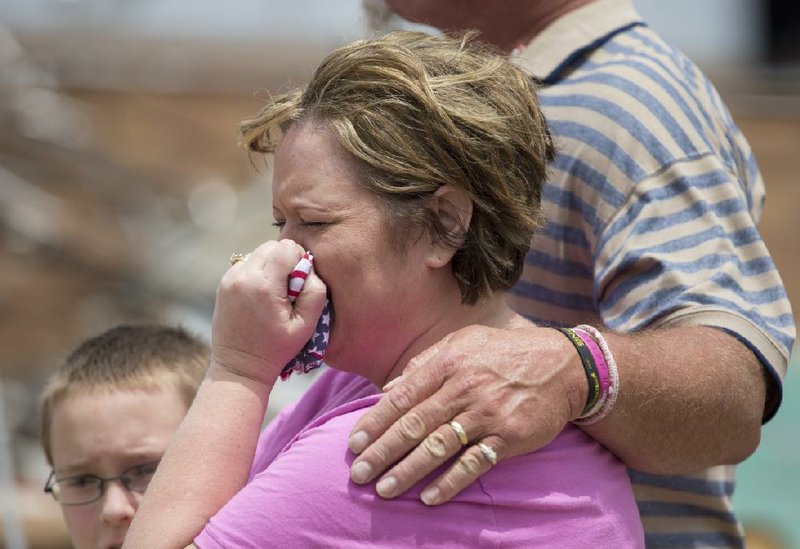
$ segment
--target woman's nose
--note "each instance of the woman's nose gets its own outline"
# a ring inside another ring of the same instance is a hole
[[[137,496],[126,488],[119,479],[110,481],[106,485],[102,501],[101,517],[103,522],[109,525],[118,526],[129,524],[132,520],[138,506],[138,500]]]
[[[278,239],[281,240],[287,239],[292,240],[301,246],[306,249],[303,239],[302,229],[294,225],[290,226],[288,223],[282,227],[279,233]]]
[[[293,238],[291,235],[295,235],[298,233],[296,225],[297,224],[286,221],[281,227],[279,231],[279,239]]]

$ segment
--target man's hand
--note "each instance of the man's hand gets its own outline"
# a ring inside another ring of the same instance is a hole
[[[491,464],[476,445],[481,442],[493,449],[501,460],[537,450],[557,436],[568,422],[579,415],[586,401],[588,386],[578,355],[566,337],[555,330],[528,326],[517,329],[496,329],[471,325],[450,335],[412,360],[401,375],[386,386],[387,393],[378,404],[358,421],[349,440],[351,451],[361,454],[351,468],[351,479],[360,484],[370,482],[390,467],[377,484],[378,495],[388,498],[400,495],[463,448],[459,438],[449,421],[454,420],[464,427],[469,443],[453,466],[423,491],[421,500],[430,506],[446,502],[490,469]]]

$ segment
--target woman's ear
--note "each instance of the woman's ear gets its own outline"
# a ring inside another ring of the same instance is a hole
[[[434,215],[438,217],[439,224],[450,234],[446,242],[434,242],[426,262],[428,267],[441,267],[447,264],[458,249],[463,245],[470,223],[473,210],[473,202],[466,192],[452,185],[442,185],[433,195],[428,205]]]

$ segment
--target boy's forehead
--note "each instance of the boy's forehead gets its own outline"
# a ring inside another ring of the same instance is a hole
[[[187,411],[184,400],[176,389],[112,389],[106,388],[72,390],[54,404],[52,411],[50,439],[53,464],[57,470],[93,465],[112,464],[139,456],[160,457]]]

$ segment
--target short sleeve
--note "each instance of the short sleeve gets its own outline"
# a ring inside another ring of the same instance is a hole
[[[648,326],[702,325],[720,328],[736,336],[758,356],[775,382],[765,415],[770,416],[780,401],[780,383],[785,374],[790,350],[796,334],[788,298],[777,270],[758,231],[744,190],[713,154],[702,154],[680,160],[640,181],[598,240],[594,275],[600,313],[605,323],[612,329],[633,332]]]

